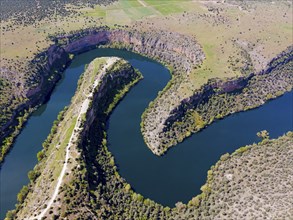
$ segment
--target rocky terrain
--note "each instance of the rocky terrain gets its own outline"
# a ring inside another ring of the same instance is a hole
[[[290,70],[285,74],[278,74],[276,79],[281,80],[278,84],[283,84],[282,88],[274,86],[273,82],[265,84],[261,83],[254,88],[261,86],[266,89],[261,98],[255,103],[249,103],[250,108],[241,104],[242,107],[238,107],[220,115],[214,113],[206,113],[210,116],[198,115],[197,107],[200,103],[205,102],[213,95],[230,94],[236,91],[241,91],[245,88],[250,89],[248,85],[250,81],[262,75],[269,76],[274,69],[280,69],[279,65],[284,65],[292,59],[292,47],[290,47],[270,62],[265,69],[257,73],[246,74],[240,77],[230,78],[223,80],[211,80],[201,88],[195,91],[193,96],[181,100],[183,97],[177,94],[179,88],[187,78],[188,74],[201,63],[204,57],[201,47],[194,39],[175,33],[170,32],[158,33],[154,31],[152,33],[144,32],[132,31],[125,29],[111,29],[107,27],[101,27],[97,29],[90,29],[59,36],[51,36],[51,40],[56,43],[46,51],[36,56],[34,60],[30,63],[29,68],[35,71],[40,78],[40,84],[36,87],[27,91],[28,103],[18,108],[18,112],[14,112],[12,119],[2,126],[2,132],[0,137],[4,138],[12,130],[11,126],[15,119],[21,111],[29,106],[33,107],[37,103],[44,101],[54,86],[54,82],[60,78],[60,74],[70,61],[71,56],[90,50],[99,46],[126,49],[156,59],[169,66],[172,73],[172,79],[166,87],[150,105],[143,114],[142,119],[142,125],[141,129],[146,143],[153,153],[161,155],[170,147],[181,141],[192,133],[197,131],[209,124],[216,118],[221,118],[234,112],[245,110],[261,105],[266,100],[272,98],[267,95],[270,94],[273,96],[280,95],[292,87]],[[9,139],[4,146],[2,153],[2,159],[9,148],[8,146],[13,142]],[[256,93],[251,94],[247,99],[257,97]],[[221,108],[229,108],[222,105]],[[270,79],[274,81],[275,80],[272,76]]]
[[[257,1],[250,4],[240,1],[227,1],[223,2],[207,1],[189,1],[173,2],[170,7],[163,2],[144,1],[140,2],[123,0],[118,2],[87,0],[84,5],[79,1],[55,1],[55,8],[45,0],[40,1],[28,1],[18,4],[14,1],[3,1],[1,9],[3,18],[1,54],[0,89],[0,140],[1,144],[0,161],[4,158],[19,131],[35,106],[46,100],[65,66],[58,69],[58,74],[42,72],[42,66],[46,66],[46,55],[32,65],[32,61],[43,51],[47,51],[50,44],[49,38],[59,43],[55,48],[60,49],[68,46],[67,50],[77,53],[96,47],[95,42],[99,42],[105,46],[130,50],[153,58],[168,65],[172,73],[172,79],[168,85],[150,105],[143,116],[142,121],[142,130],[146,143],[153,152],[158,155],[162,154],[170,144],[161,143],[160,138],[164,138],[171,122],[179,119],[178,114],[174,114],[183,103],[197,94],[202,86],[210,79],[217,77],[224,81],[231,77],[247,77],[252,72],[258,72],[265,68],[268,61],[291,44],[290,20],[291,22],[290,2],[281,2],[277,4],[269,2]],[[142,8],[144,12],[151,10],[153,14],[142,18],[133,12]],[[120,19],[111,21],[111,16],[114,12],[119,14]],[[122,12],[127,12],[131,21],[120,16]],[[28,21],[22,21],[25,14]],[[103,26],[108,23],[111,28]]]
[[[106,87],[116,91],[122,89],[124,82],[119,80],[110,86],[101,86],[94,97],[92,107],[88,113],[83,124],[84,132],[78,140],[74,155],[80,155],[70,163],[71,170],[67,175],[65,182],[53,206],[46,215],[56,219],[66,217],[71,220],[76,217],[98,219],[113,219],[117,217],[125,219],[187,219],[212,219],[227,216],[232,218],[253,217],[273,216],[277,213],[286,217],[290,212],[281,205],[276,206],[270,210],[265,207],[266,201],[259,206],[255,206],[256,212],[245,209],[235,212],[230,211],[231,204],[239,201],[237,196],[234,201],[229,199],[239,188],[232,191],[225,187],[226,179],[233,180],[233,173],[225,175],[218,171],[220,164],[233,167],[234,171],[236,161],[241,165],[246,164],[233,159],[243,156],[243,160],[253,160],[254,157],[244,157],[246,151],[254,155],[258,155],[253,151],[268,145],[271,152],[277,148],[280,155],[287,155],[288,147],[292,146],[292,133],[278,140],[272,141],[265,140],[259,146],[240,148],[233,156],[225,155],[208,173],[208,180],[206,185],[202,187],[203,193],[190,201],[188,205],[177,203],[175,208],[164,207],[148,199],[133,191],[128,183],[118,174],[114,159],[107,147],[105,126],[108,115],[115,106],[111,102],[117,103],[119,99],[113,99],[114,94],[110,92],[112,98],[108,99],[103,96]],[[292,86],[290,70],[292,66],[291,55],[287,56],[281,56],[277,59],[273,60],[271,64],[275,68],[269,68],[257,76],[251,75],[224,83],[220,81],[211,81],[212,88],[217,90],[216,96],[209,96],[209,101],[203,105],[199,105],[197,110],[203,108],[200,117],[204,120],[208,120],[209,112],[205,110],[206,106],[215,106],[216,110],[210,114],[220,113],[221,108],[216,109],[223,104],[214,105],[219,99],[218,94],[225,95],[228,104],[233,102],[235,90],[244,90],[248,85],[247,94],[255,95],[253,88],[261,84],[269,87],[264,87],[264,93],[259,94],[263,98],[267,88],[274,88],[278,91],[289,90],[284,83],[284,79],[289,80],[287,86]],[[17,206],[17,210],[8,213],[8,219],[16,215],[16,219],[22,219],[28,216],[28,212],[37,215],[41,210],[35,207],[43,208],[36,204],[43,204],[43,200],[49,198],[49,193],[57,178],[55,170],[59,170],[56,166],[48,162],[49,157],[53,149],[58,150],[63,148],[49,147],[51,142],[58,144],[58,140],[51,139],[65,136],[51,135],[45,145],[44,151],[39,164],[34,171],[37,175],[33,179],[29,187],[21,191],[21,195],[26,192],[25,196],[19,196],[20,205]],[[57,63],[63,57],[66,62],[71,53],[79,54],[77,44],[73,47],[63,45],[59,40],[57,45],[50,48],[51,53],[46,53],[50,64]],[[259,167],[251,166],[255,163],[251,161],[249,169],[244,169],[240,174],[249,176],[248,172],[252,172],[253,167],[259,171]],[[261,199],[273,200],[277,194],[271,194]],[[287,201],[287,197],[283,197],[280,204],[291,205]],[[263,167],[267,167],[268,160],[260,159]],[[89,49],[93,47],[91,43],[79,49]],[[58,123],[69,123],[73,121],[64,119]],[[249,196],[256,196],[254,185],[250,187],[254,194]],[[280,166],[291,164],[285,160]],[[113,68],[108,71],[114,72],[120,69]],[[40,183],[45,190],[40,193]],[[238,191],[248,196],[248,191]],[[280,175],[280,179],[285,179],[285,174]],[[105,42],[105,38],[98,38],[101,42]],[[242,182],[238,181],[236,185],[231,183],[233,187]],[[257,96],[256,101],[263,102]],[[49,66],[43,65],[46,71]],[[67,119],[69,116],[61,116]],[[52,130],[56,130],[57,124]],[[261,157],[263,151],[259,151]],[[42,178],[36,178],[42,174]],[[259,175],[256,179],[262,179]],[[206,118],[202,117],[205,112]],[[256,176],[260,173],[255,171]],[[276,87],[270,85],[281,85]],[[235,93],[241,95],[246,93]]]
[[[61,36],[52,36],[51,40],[55,42],[60,46],[64,48],[67,53],[78,54],[102,45],[109,47],[119,48],[129,50],[158,60],[172,66],[175,70],[178,69],[185,72],[188,72],[203,60],[204,56],[200,46],[195,39],[177,33],[169,32],[159,32],[155,30],[148,32],[141,32],[127,28],[119,29],[112,29],[108,27],[101,27],[96,29],[81,30],[74,33]]]
[[[70,62],[70,57],[97,47],[98,46],[105,46],[115,48],[122,48],[151,57],[171,66],[173,70],[173,79],[169,85],[169,92],[164,94],[164,97],[176,92],[176,86],[170,86],[180,79],[180,74],[187,74],[192,68],[200,63],[204,57],[202,50],[198,43],[193,39],[176,33],[166,32],[164,33],[160,32],[144,33],[121,29],[111,29],[106,27],[102,27],[97,29],[92,29],[81,31],[67,35],[51,37],[51,40],[56,43],[35,57],[30,63],[27,68],[38,77],[39,85],[36,87],[32,86],[28,86],[29,89],[26,94],[27,100],[26,104],[21,106],[9,121],[3,120],[1,129],[0,138],[4,139],[12,130],[12,123],[15,123],[15,119],[18,115],[17,113],[26,108],[33,107],[38,103],[42,103],[51,92],[57,80],[60,79],[60,74]],[[172,103],[167,102],[154,112],[150,112],[151,116],[159,112],[165,112],[162,116],[167,117],[169,111],[179,98],[173,99]],[[1,159],[7,152],[10,147],[5,147],[5,151],[2,152]],[[159,119],[153,123],[161,123]],[[8,146],[12,143],[9,141],[7,145]]]
[[[229,79],[225,81],[217,79],[211,80],[193,95],[189,98],[182,101],[180,105],[171,112],[169,117],[164,124],[164,130],[159,136],[159,138],[161,145],[159,149],[160,154],[164,153],[168,148],[175,145],[193,133],[198,131],[215,121],[235,112],[244,111],[258,107],[267,101],[283,94],[288,91],[291,91],[293,87],[293,77],[292,73],[293,61],[293,52],[292,47],[290,47],[270,62],[270,63],[266,69],[256,74],[251,74],[245,77],[239,77],[235,79]]]
[[[30,81],[26,81],[23,85],[19,83],[24,88],[19,90],[24,93],[22,100],[14,100],[16,95],[12,93],[14,104],[5,103],[6,99],[2,101],[4,102],[0,107],[0,111],[2,115],[0,123],[0,142],[2,142],[0,154],[0,164],[3,160],[5,155],[7,154],[15,136],[19,133],[29,113],[30,113],[38,106],[46,101],[50,95],[58,80],[61,80],[61,75],[65,68],[71,61],[69,55],[61,48],[53,45],[43,52],[39,54],[30,62],[26,64],[25,72],[30,72],[30,75],[34,75],[34,79]],[[7,72],[7,76],[11,74],[10,70],[1,68],[2,74]]]

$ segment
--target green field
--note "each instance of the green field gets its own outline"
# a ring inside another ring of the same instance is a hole
[[[188,0],[184,1],[164,1],[142,0],[121,0],[107,7],[103,6],[97,6],[93,9],[89,9],[83,12],[85,16],[106,18],[107,22],[112,22],[116,19],[119,22],[124,21],[128,22],[138,20],[147,17],[160,16],[164,16],[172,14],[181,13],[185,11],[190,11],[194,9],[195,3]]]

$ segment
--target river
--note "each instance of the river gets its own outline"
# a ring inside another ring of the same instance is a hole
[[[293,110],[292,103],[292,91],[275,100],[269,102],[259,108],[245,112],[238,113],[216,122],[201,132],[193,135],[183,142],[172,148],[162,157],[155,156],[144,144],[140,129],[141,114],[148,105],[164,87],[170,79],[169,71],[162,65],[154,61],[136,54],[120,50],[108,49],[97,49],[77,56],[72,63],[66,70],[47,103],[39,108],[29,119],[23,130],[17,138],[13,147],[2,166],[0,172],[0,218],[3,219],[7,210],[13,209],[16,202],[16,196],[22,186],[28,184],[27,172],[33,168],[37,162],[36,155],[42,148],[42,143],[49,133],[53,123],[59,113],[70,101],[75,92],[80,74],[84,71],[85,65],[91,62],[94,58],[104,56],[117,56],[126,59],[136,68],[140,70],[144,77],[126,96],[113,112],[109,121],[108,135],[109,149],[114,156],[120,173],[132,186],[137,192],[159,203],[173,207],[177,201],[187,202],[194,196],[200,192],[200,188],[206,180],[207,172],[211,165],[215,164],[222,154],[235,151],[239,147],[259,141],[256,133],[261,130],[267,129],[273,139],[292,129],[292,114]]]

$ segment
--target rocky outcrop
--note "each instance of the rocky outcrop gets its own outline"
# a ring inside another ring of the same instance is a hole
[[[155,31],[151,32],[140,32],[133,30],[122,29],[112,30],[108,28],[102,28],[95,30],[87,30],[82,32],[74,33],[70,35],[59,36],[52,39],[54,41],[59,45],[64,48],[67,53],[78,54],[97,47],[103,45],[107,47],[126,49],[131,51],[137,53],[153,58],[173,67],[173,75],[187,74],[204,59],[204,55],[199,44],[194,39],[177,33],[167,32],[159,32]],[[177,92],[177,87],[180,83],[172,83],[153,103],[158,106],[149,106],[152,110],[145,113],[144,123],[150,125],[144,130],[142,130],[147,145],[154,153],[158,154],[155,149],[159,146],[158,145],[149,140],[156,136],[161,132],[162,132],[163,124],[168,118],[170,114],[170,111],[180,103],[181,99],[172,99],[171,97],[175,96]]]
[[[45,82],[49,80],[47,79],[50,74],[50,76],[52,75],[55,82],[60,79],[60,73],[62,73],[66,66],[69,64],[70,60],[69,55],[63,48],[56,45],[53,45],[48,48],[48,50],[37,55],[33,61],[31,63],[31,67],[36,70],[39,74],[41,78],[41,82],[38,87],[30,89],[27,93],[27,97],[30,97],[34,95],[38,94],[38,92],[42,91],[44,86],[48,86],[48,83]],[[56,83],[50,83],[52,86]],[[49,88],[49,94],[51,90]]]
[[[293,45],[291,45],[285,50],[274,58],[269,62],[266,68],[258,73],[256,74],[266,74],[271,72],[271,71],[279,66],[283,65],[293,60]]]
[[[94,120],[106,120],[108,116],[105,113],[110,104],[113,103],[114,95],[128,85],[129,87],[131,82],[133,82],[142,78],[142,75],[135,70],[127,61],[120,59],[114,63],[111,68],[107,68],[105,75],[102,77],[93,97],[93,107],[89,109],[86,116],[87,120],[86,127],[91,127]],[[84,130],[87,131],[87,129]]]
[[[61,77],[60,73],[64,70],[70,61],[70,54],[79,54],[97,47],[98,46],[105,46],[115,48],[123,48],[158,60],[173,67],[175,71],[172,73],[176,74],[189,72],[195,66],[200,63],[204,56],[200,46],[194,39],[177,33],[152,31],[153,32],[139,32],[134,30],[120,29],[112,29],[105,27],[81,31],[67,35],[52,37],[55,44],[42,53],[38,54],[30,64],[29,69],[39,77],[39,86],[30,89],[27,93],[28,100],[18,111],[35,106],[46,101],[56,83]],[[168,116],[169,110],[174,104],[161,106],[160,112],[165,112],[164,117]],[[8,128],[15,119],[15,117],[5,126]],[[7,135],[10,131],[6,131],[3,137]],[[156,121],[162,121],[159,117]],[[176,89],[168,91],[174,92]],[[161,117],[158,113],[157,116]]]
[[[78,54],[94,48],[100,45],[107,45],[111,47],[116,47],[125,49],[148,56],[148,57],[157,58],[159,61],[167,63],[175,67],[180,68],[185,71],[190,71],[193,67],[195,65],[199,64],[204,57],[204,55],[199,44],[194,39],[177,33],[167,32],[159,32],[155,31],[151,32],[140,32],[133,30],[127,30],[121,29],[113,30],[106,28],[94,30],[88,30],[83,32],[70,35],[60,36],[53,39],[64,48],[67,53]]]
[[[13,116],[10,121],[6,122],[6,124],[0,128],[1,132],[7,133],[6,129],[10,126],[18,115],[26,109],[32,107],[38,103],[44,102],[50,94],[54,87],[57,81],[61,78],[61,74],[70,61],[68,53],[62,48],[55,45],[52,45],[47,51],[43,52],[38,55],[31,61],[30,66],[31,70],[37,72],[40,77],[40,83],[37,87],[29,89],[26,94],[28,100],[26,103],[22,104],[14,111]],[[51,76],[50,83],[48,78]],[[0,136],[1,141],[2,136]],[[38,99],[35,98],[38,97]]]
[[[21,130],[15,126],[21,127],[22,125],[16,118],[23,115],[25,111],[30,111],[37,106],[47,101],[57,82],[57,81],[61,79],[61,73],[63,72],[70,62],[69,54],[62,48],[56,45],[53,45],[45,51],[39,54],[33,59],[29,65],[28,69],[33,72],[35,72],[35,74],[39,79],[40,84],[36,87],[29,89],[26,94],[27,99],[26,102],[19,105],[17,107],[13,112],[9,120],[4,122],[0,129],[0,144],[7,137],[11,135],[12,140],[17,136],[20,131]],[[0,147],[5,147],[5,150],[1,149],[0,154],[0,164],[4,157],[8,152],[13,141],[9,141],[9,146],[4,146],[4,144]]]
[[[194,109],[201,103],[207,102],[209,98],[213,95],[219,95],[225,93],[232,93],[241,92],[242,89],[245,88],[249,81],[253,76],[255,74],[250,74],[249,76],[245,77],[232,78],[225,81],[218,79],[213,79],[209,80],[207,84],[203,85],[194,95],[188,98],[181,101],[180,105],[172,110],[169,117],[165,122],[163,131],[166,132],[168,129],[168,125],[172,125],[175,122],[181,119],[185,115],[188,110],[193,109]]]
[[[56,82],[60,77],[59,72],[63,71],[66,66],[70,61],[70,54],[79,54],[100,46],[125,49],[156,59],[173,67],[173,78],[164,90],[149,107],[143,115],[142,124],[142,131],[145,141],[148,146],[155,154],[159,155],[167,149],[162,146],[164,134],[170,127],[175,122],[183,117],[189,109],[195,109],[199,103],[205,102],[212,95],[219,94],[240,92],[254,75],[266,74],[279,66],[287,63],[292,60],[292,47],[289,48],[273,60],[266,69],[256,74],[223,80],[218,79],[208,80],[210,81],[190,97],[182,100],[176,94],[182,78],[178,77],[181,74],[187,74],[204,59],[204,55],[199,44],[194,39],[177,33],[167,32],[139,32],[134,30],[120,29],[111,29],[106,27],[102,27],[97,29],[90,29],[66,35],[51,37],[55,44],[49,48],[46,52],[40,54],[32,61],[32,65],[37,72],[41,73],[41,85],[29,91],[26,95],[31,99],[27,104],[31,106],[37,103],[43,102],[50,93]],[[48,79],[50,75],[50,82]]]
[[[160,135],[160,141],[161,145],[159,149],[162,153],[172,146],[181,141],[192,133],[196,132],[211,123],[216,119],[219,119],[236,112],[243,111],[255,108],[263,104],[270,99],[278,97],[287,91],[293,90],[293,81],[292,68],[293,62],[291,53],[286,53],[285,57],[280,57],[278,64],[273,67],[275,68],[267,68],[267,71],[256,74],[251,74],[247,77],[237,78],[225,81],[219,80],[211,80],[196,93],[188,99],[184,99],[179,106],[171,111],[170,116],[164,124],[164,128]]]
[[[97,47],[102,46],[125,49],[151,57],[171,66],[174,68],[173,74],[176,79],[172,79],[167,88],[156,99],[145,112],[142,121],[142,132],[146,143],[153,153],[159,155],[167,149],[163,145],[165,134],[174,123],[184,117],[186,113],[191,109],[195,109],[199,103],[204,103],[213,95],[218,95],[226,93],[236,93],[241,91],[255,75],[266,74],[279,66],[288,63],[292,58],[292,49],[291,47],[272,60],[266,69],[258,73],[252,73],[245,76],[232,78],[224,80],[218,79],[214,79],[210,80],[197,91],[191,97],[181,100],[176,96],[177,88],[180,84],[180,77],[175,76],[187,73],[204,59],[204,56],[200,46],[191,38],[176,33],[166,32],[155,32],[149,33],[123,29],[112,29],[105,27],[98,29],[93,29],[61,36],[57,36],[52,39],[59,47],[52,48],[52,51],[59,51],[59,53],[75,54],[79,54]]]

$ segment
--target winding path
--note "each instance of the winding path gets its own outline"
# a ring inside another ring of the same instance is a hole
[[[78,134],[80,130],[81,119],[81,115],[87,112],[89,106],[90,100],[94,93],[95,89],[99,83],[99,82],[106,72],[106,68],[107,68],[117,61],[120,58],[113,57],[108,59],[106,64],[101,71],[94,83],[92,91],[88,94],[86,99],[83,102],[81,106],[75,126],[72,133],[68,144],[66,148],[66,151],[65,162],[63,166],[62,170],[58,178],[57,184],[55,187],[54,192],[46,207],[37,217],[32,217],[28,219],[36,219],[41,220],[52,206],[53,203],[57,196],[65,174],[67,169],[68,162],[70,157],[70,148],[73,144],[73,142],[77,140]]]

